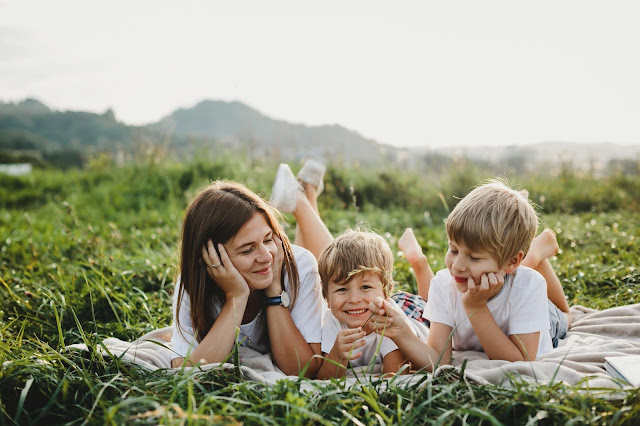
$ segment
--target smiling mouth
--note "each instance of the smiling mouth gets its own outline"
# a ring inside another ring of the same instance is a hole
[[[255,273],[259,274],[263,274],[263,275],[268,273],[270,271],[270,267],[267,267],[263,269],[255,272]]]
[[[468,282],[468,278],[464,277],[460,277],[456,276],[455,279],[456,282],[459,283],[466,283]]]
[[[368,311],[368,309],[364,308],[356,310],[350,310],[344,311],[349,315],[360,315]]]

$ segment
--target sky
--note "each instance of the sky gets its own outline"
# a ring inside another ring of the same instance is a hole
[[[562,142],[640,144],[640,1],[466,1],[446,2],[424,1],[326,0],[315,2],[296,0],[217,1],[111,0],[107,2],[64,0],[0,0],[0,102],[15,102],[32,96],[54,109],[102,112],[111,107],[119,120],[131,125],[155,122],[179,108],[192,107],[203,99],[238,100],[273,118],[310,125],[339,124],[375,140],[392,145],[429,147],[525,144],[543,142]]]

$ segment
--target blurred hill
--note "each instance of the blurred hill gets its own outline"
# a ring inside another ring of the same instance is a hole
[[[316,158],[335,165],[383,168],[397,167],[437,174],[450,167],[459,167],[461,160],[470,160],[478,167],[495,170],[495,174],[557,173],[568,166],[598,174],[612,171],[639,174],[640,145],[624,146],[614,144],[542,143],[521,146],[479,147],[402,148],[381,144],[339,125],[310,126],[273,119],[240,102],[205,100],[189,108],[178,109],[159,121],[145,126],[130,126],[118,120],[111,108],[101,114],[78,111],[55,111],[33,98],[14,103],[0,102],[0,162],[30,162],[35,165],[51,164],[58,167],[83,166],[90,158],[106,154],[118,162],[152,156],[177,160],[212,157],[222,152],[240,153],[249,160],[299,162],[306,158]]]
[[[399,150],[391,146],[382,145],[355,132],[338,125],[307,126],[303,124],[295,124],[270,118],[242,103],[210,100],[205,100],[190,108],[177,110],[157,123],[146,126],[156,132],[178,138],[197,138],[214,141],[228,148],[244,149],[253,156],[261,156],[283,161],[299,161],[306,158],[317,158],[343,164],[359,163],[369,165],[382,164],[386,161],[396,162]]]

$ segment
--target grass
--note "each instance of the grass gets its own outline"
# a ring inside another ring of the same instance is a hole
[[[233,160],[207,164],[152,164],[69,172],[39,171],[27,178],[2,178],[0,229],[0,424],[66,423],[75,424],[167,423],[330,424],[405,424],[409,423],[476,424],[637,424],[640,419],[640,390],[582,389],[561,384],[533,385],[514,378],[511,389],[467,383],[457,370],[436,377],[420,376],[420,383],[409,386],[385,380],[364,381],[347,390],[341,380],[323,382],[283,381],[274,386],[245,381],[236,370],[216,369],[204,372],[153,372],[101,355],[101,341],[111,335],[128,341],[171,322],[171,303],[182,212],[194,193],[210,179],[225,177],[240,180],[266,195],[274,166],[249,165]],[[637,202],[630,201],[640,179],[631,177],[596,178],[575,176],[520,178],[543,209],[542,225],[556,230],[562,251],[552,260],[571,303],[600,309],[638,302],[640,239]],[[326,193],[320,200],[324,218],[333,233],[362,224],[383,234],[394,248],[405,227],[412,226],[434,269],[442,269],[446,243],[442,219],[472,178],[468,176],[439,176],[437,180],[388,171],[381,186],[380,174],[330,169]],[[397,255],[394,278],[402,289],[415,291],[415,282],[406,261]],[[585,205],[578,195],[586,185],[598,187]],[[86,343],[89,353],[66,349],[67,344]],[[603,202],[605,193],[615,193],[614,201]],[[381,190],[373,197],[369,195],[376,186]],[[565,188],[564,201],[557,188]],[[475,171],[472,179],[483,178]]]

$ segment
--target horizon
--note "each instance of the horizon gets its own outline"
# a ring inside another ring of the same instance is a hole
[[[598,1],[538,2],[535,7],[503,1],[465,2],[463,6],[409,2],[387,8],[384,3],[357,1],[345,5],[332,1],[318,5],[301,5],[290,0],[266,4],[250,1],[239,4],[186,2],[182,4],[142,1],[131,4],[119,1],[104,6],[73,0],[51,3],[39,0],[12,3],[0,0],[0,92],[7,103],[34,97],[54,110],[74,110],[102,113],[111,107],[118,120],[132,126],[156,122],[180,108],[190,108],[203,100],[239,101],[273,119],[310,126],[339,125],[385,145],[439,149],[443,147],[506,146],[546,143],[609,143],[627,145],[640,144],[640,80],[640,61],[633,53],[640,42],[640,28],[634,23],[640,5],[629,1],[602,6]]]

